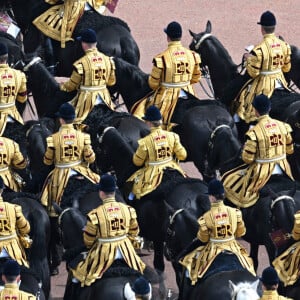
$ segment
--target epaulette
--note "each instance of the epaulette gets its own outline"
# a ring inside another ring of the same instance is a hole
[[[50,136],[46,138],[47,144],[47,146],[53,148],[54,147],[53,138],[54,137]]]
[[[162,57],[157,57],[153,59],[153,64],[158,68],[163,68],[163,62]]]
[[[83,75],[84,71],[83,70],[83,65],[81,61],[78,61],[73,64],[73,65],[76,70],[78,74]]]
[[[96,210],[92,210],[89,214],[88,212],[88,216],[92,224],[94,225],[98,224],[98,220]]]

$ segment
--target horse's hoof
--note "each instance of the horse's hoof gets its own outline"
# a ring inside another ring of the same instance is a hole
[[[52,275],[50,276],[55,276],[59,274],[59,272],[58,268],[53,268],[55,269],[52,269],[50,273]]]

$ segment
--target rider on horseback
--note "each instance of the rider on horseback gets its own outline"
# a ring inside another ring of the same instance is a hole
[[[21,270],[19,264],[14,260],[9,260],[4,264],[2,278],[5,284],[3,290],[0,291],[0,299],[14,299],[31,300],[35,300],[36,296],[32,294],[19,290],[19,286],[21,282],[21,275],[20,277]]]
[[[109,1],[105,0],[63,0],[65,1],[57,0],[45,0],[45,2],[52,5],[48,10],[34,20],[33,23],[37,28],[47,36],[53,39],[61,42],[61,47],[65,49],[65,43],[68,41],[73,41],[72,36],[74,30],[78,21],[83,14],[85,10],[89,10],[93,9],[101,14],[103,12],[99,10]]]
[[[24,124],[23,120],[16,107],[16,101],[23,103],[27,100],[27,96],[26,77],[24,73],[20,71],[10,68],[7,63],[8,57],[8,50],[6,45],[0,42],[0,136],[2,136],[6,127],[7,122],[17,122],[23,125]]]
[[[243,165],[224,174],[222,178],[227,198],[238,207],[248,207],[255,204],[259,197],[259,192],[270,178],[272,174],[285,173],[293,180],[289,164],[286,158],[286,154],[292,154],[294,150],[292,137],[291,134],[292,130],[289,124],[270,118],[268,114],[271,108],[271,103],[267,96],[263,94],[255,97],[252,104],[255,114],[258,119],[258,123],[246,132],[247,139],[241,154],[243,160],[247,165]]]
[[[137,166],[144,166],[134,173],[127,181],[129,182],[133,182],[133,187],[132,192],[138,200],[139,199],[157,188],[160,184],[162,180],[164,171],[167,168],[175,169],[184,176],[184,172],[176,160],[184,160],[187,155],[185,148],[181,145],[179,137],[176,133],[166,131],[161,128],[162,120],[161,122],[162,117],[159,109],[155,106],[150,106],[147,110],[145,115],[143,118],[151,130],[150,134],[138,141],[139,146],[133,157],[133,163]]]
[[[2,179],[0,176],[0,209],[1,213],[0,224],[0,258],[9,257],[17,261],[19,265],[29,266],[24,248],[29,248],[31,244],[31,240],[29,239],[28,235],[30,231],[30,224],[23,215],[21,206],[3,201],[2,194],[4,188],[4,184]]]
[[[200,241],[208,244],[197,248],[180,260],[180,263],[185,267],[187,271],[185,276],[190,278],[192,286],[196,283],[198,279],[203,277],[217,256],[221,253],[225,251],[235,254],[238,258],[240,264],[250,272],[255,275],[251,259],[248,255],[246,250],[235,239],[244,235],[246,231],[242,217],[241,211],[238,209],[225,206],[223,202],[224,196],[224,189],[222,183],[214,178],[208,185],[208,192],[211,205],[211,209],[198,219],[199,226],[200,226],[197,237]]]
[[[284,284],[284,286],[294,285],[299,279],[300,275],[299,271],[300,269],[300,214],[300,210],[296,212],[295,217],[294,226],[292,232],[292,237],[296,242],[273,261],[273,265],[277,271],[280,279]]]
[[[41,204],[46,207],[50,217],[51,227],[51,239],[50,243],[51,251],[51,271],[52,275],[57,275],[58,271],[57,267],[60,263],[60,256],[57,247],[59,239],[58,226],[58,218],[52,203],[55,202],[60,205],[64,192],[71,177],[76,175],[76,179],[81,180],[81,176],[93,183],[99,182],[99,175],[91,171],[88,165],[94,162],[95,158],[95,154],[91,146],[90,135],[74,129],[73,122],[75,118],[75,109],[68,103],[64,103],[60,108],[57,114],[61,125],[60,130],[47,138],[47,148],[44,157],[44,164],[49,165],[55,164],[54,170],[50,172],[46,179],[41,195]]]
[[[25,169],[27,165],[27,162],[23,156],[21,152],[18,144],[12,140],[5,137],[0,137],[0,155],[1,159],[0,162],[0,177],[4,182],[5,186],[11,190],[18,192],[22,189],[23,185],[23,178],[12,169]]]
[[[91,112],[95,105],[102,104],[107,105],[110,109],[114,110],[114,106],[109,92],[106,86],[112,86],[115,82],[115,68],[113,60],[97,50],[97,40],[95,31],[91,29],[86,29],[78,38],[81,42],[82,47],[85,52],[85,55],[73,64],[74,69],[69,80],[61,85],[61,90],[69,92],[79,89],[78,93],[72,102],[73,105],[76,109],[76,123],[81,123],[88,115]]]
[[[75,111],[72,105],[65,103],[60,108],[57,114],[58,115],[61,126],[58,132],[52,135],[47,138],[47,148],[44,157],[44,164],[49,165],[55,164],[54,170],[50,172],[45,182],[41,197],[41,203],[46,206],[51,216],[57,216],[53,208],[52,203],[53,201],[60,205],[61,199],[64,191],[71,176],[80,174],[93,183],[99,182],[99,175],[91,171],[87,164],[93,163],[95,159],[95,154],[91,146],[90,135],[74,129],[73,124],[75,117]]]
[[[80,281],[82,286],[89,286],[98,279],[100,279],[108,268],[110,268],[114,261],[119,259],[124,260],[129,267],[140,272],[143,272],[145,265],[135,251],[134,246],[138,245],[137,241],[139,230],[136,213],[135,209],[125,204],[115,201],[116,184],[115,179],[112,175],[104,174],[101,178],[99,185],[99,197],[103,200],[103,204],[90,212],[87,216],[87,222],[83,234],[84,242],[89,251],[85,259],[78,264],[75,269],[70,268],[74,278]]]
[[[287,298],[283,296],[280,296],[277,291],[279,283],[279,279],[278,275],[276,271],[273,267],[268,267],[263,270],[262,276],[260,279],[262,283],[263,287],[263,294],[261,298],[259,299],[264,300],[292,300],[291,298]]]
[[[264,39],[260,44],[256,46],[248,53],[244,54],[246,72],[251,78],[243,87],[236,100],[237,109],[237,113],[239,117],[248,123],[256,120],[255,112],[251,104],[255,96],[263,93],[270,98],[272,95],[274,90],[278,88],[283,89],[288,87],[283,72],[288,72],[291,67],[291,51],[290,47],[287,43],[276,37],[274,33],[275,29],[276,21],[274,14],[269,11],[265,11],[261,16],[261,20],[257,24],[261,25],[261,31]]]
[[[137,112],[137,116],[139,114],[143,115],[147,107],[154,105],[159,108],[163,117],[163,127],[168,130],[173,126],[170,123],[177,101],[179,97],[186,97],[184,90],[194,95],[195,93],[192,84],[199,82],[201,75],[200,66],[201,60],[199,54],[182,46],[181,41],[182,33],[182,29],[180,24],[176,22],[172,22],[163,30],[167,35],[168,46],[167,50],[156,56],[153,60],[153,68],[148,80],[150,88],[155,91],[153,96],[146,102],[142,112]]]

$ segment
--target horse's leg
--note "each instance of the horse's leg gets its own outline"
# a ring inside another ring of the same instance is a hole
[[[161,299],[165,299],[166,297],[166,292],[167,294],[165,283],[165,277],[164,273],[165,267],[163,251],[163,241],[155,241],[153,242],[154,248],[154,266],[156,271],[158,275],[159,283],[159,292]]]
[[[254,243],[250,243],[250,257],[252,258],[254,266],[255,271],[257,271],[258,265],[258,254],[259,244]]]
[[[49,253],[50,259],[49,261],[50,271],[51,276],[56,275],[59,273],[58,268],[61,262],[62,258],[62,247],[60,242],[60,238],[58,221],[58,217],[50,217],[50,222],[51,230],[50,241],[49,245],[50,249]]]

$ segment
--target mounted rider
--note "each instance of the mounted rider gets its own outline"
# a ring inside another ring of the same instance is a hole
[[[81,43],[82,47],[85,52],[85,55],[73,64],[74,68],[69,80],[61,85],[61,90],[69,92],[76,90],[78,90],[77,96],[71,101],[76,110],[76,116],[75,123],[80,123],[85,120],[89,113],[91,112],[95,105],[104,104],[114,111],[114,104],[111,99],[107,86],[111,86],[114,85],[116,80],[115,75],[115,66],[113,60],[109,57],[98,51],[96,46],[97,42],[95,30],[88,29],[83,31],[81,35],[78,39]]]
[[[7,47],[4,43],[0,43],[0,136],[2,136],[5,130],[6,126],[8,122],[16,122],[23,125],[24,124],[23,119],[16,107],[16,101],[23,103],[27,100],[27,96],[26,77],[24,73],[18,70],[9,67],[7,62],[8,60],[8,51]]]
[[[272,174],[279,174],[284,173],[294,181],[290,167],[285,154],[292,154],[294,150],[292,137],[291,134],[292,130],[289,124],[273,119],[269,117],[269,112],[271,108],[271,102],[267,96],[262,94],[256,97],[252,103],[258,123],[246,132],[246,141],[242,150],[242,159],[245,164],[225,173],[222,178],[227,198],[238,207],[244,208],[254,205],[258,199],[260,191],[270,178]]]
[[[59,119],[60,125],[59,131],[47,137],[47,148],[44,157],[44,163],[47,165],[55,164],[54,170],[50,172],[45,181],[41,195],[40,201],[47,210],[50,218],[51,227],[50,254],[50,269],[51,275],[58,275],[58,267],[61,261],[59,250],[58,251],[60,237],[58,229],[58,217],[52,203],[54,202],[60,205],[65,190],[70,179],[79,176],[79,181],[81,176],[93,183],[99,182],[99,175],[91,171],[88,165],[94,162],[95,158],[95,154],[91,146],[91,141],[89,135],[78,130],[74,129],[73,122],[75,118],[75,110],[72,105],[68,103],[64,103],[60,108],[56,115]]]
[[[292,232],[292,237],[296,242],[285,251],[276,258],[272,263],[278,273],[279,278],[283,282],[284,286],[289,286],[295,284],[299,280],[300,276],[299,269],[300,271],[300,209],[294,216],[294,226]]]
[[[75,268],[70,268],[74,277],[73,281],[75,284],[79,280],[82,286],[89,286],[98,279],[100,279],[106,271],[113,264],[115,260],[122,260],[131,268],[142,273],[145,268],[145,264],[136,253],[134,247],[138,245],[138,239],[139,227],[137,221],[137,217],[135,209],[130,206],[115,200],[116,183],[114,176],[105,173],[102,177],[98,186],[99,192],[99,197],[103,200],[103,204],[99,206],[87,214],[87,223],[83,230],[83,237],[85,245],[89,250],[85,259],[78,264]]]
[[[25,169],[27,165],[27,162],[21,152],[18,144],[12,140],[8,138],[4,137],[0,137],[0,177],[4,182],[5,186],[9,189],[17,192],[21,191],[24,183],[23,178],[14,171],[17,170]]]
[[[106,0],[62,0],[45,0],[46,4],[47,3],[53,6],[34,20],[33,23],[43,34],[57,41],[61,41],[61,47],[65,49],[65,43],[68,41],[73,41],[72,36],[75,28],[80,18],[83,14],[85,10],[90,10],[92,9],[101,14],[103,13],[103,6],[110,1]]]
[[[45,182],[41,196],[41,202],[47,209],[50,215],[56,217],[57,215],[54,210],[52,204],[53,201],[60,205],[63,193],[71,176],[77,176],[80,174],[93,183],[98,183],[100,178],[99,175],[91,171],[88,165],[94,162],[95,158],[95,154],[92,148],[90,137],[89,135],[78,130],[74,129],[73,123],[75,118],[75,110],[72,105],[68,103],[64,103],[60,108],[57,114],[61,125],[58,132],[53,134],[47,138],[47,148],[44,157],[44,164],[49,165],[55,164],[54,170],[50,172]]]
[[[5,284],[3,289],[1,289],[0,294],[0,299],[14,299],[31,300],[35,300],[36,296],[30,293],[25,292],[19,289],[20,283],[21,283],[21,279],[20,272],[21,274],[21,269],[18,263],[14,260],[9,260],[4,264],[3,269],[3,271],[2,278]]]
[[[241,211],[238,209],[224,205],[223,201],[225,197],[224,193],[224,189],[221,181],[214,179],[209,182],[208,189],[208,193],[211,204],[211,209],[198,219],[199,227],[197,238],[206,245],[198,247],[179,261],[186,269],[184,280],[189,278],[192,285],[195,285],[198,280],[204,277],[210,266],[218,255],[225,251],[232,253],[236,255],[242,267],[246,269],[254,275],[255,273],[253,266],[252,261],[247,252],[236,240],[236,238],[242,237],[246,231]],[[181,299],[189,299],[184,297]]]
[[[280,282],[278,275],[276,271],[273,267],[268,267],[263,270],[261,279],[260,280],[262,283],[263,290],[263,294],[260,300],[292,300],[292,298],[287,298],[278,294],[277,290]]]
[[[139,145],[133,157],[133,163],[137,166],[142,167],[126,180],[133,183],[132,193],[130,197],[134,196],[138,199],[148,194],[157,188],[160,184],[162,180],[164,171],[167,168],[175,169],[184,176],[184,172],[177,161],[181,160],[185,160],[187,155],[185,148],[181,145],[179,137],[176,133],[166,131],[161,128],[162,118],[160,111],[156,106],[150,106],[146,111],[144,118],[151,131],[150,134],[138,141]]]
[[[28,235],[30,231],[30,225],[26,218],[23,215],[21,206],[4,201],[2,197],[2,193],[4,188],[4,182],[0,176],[0,209],[1,213],[0,218],[1,227],[0,234],[0,257],[2,258],[9,257],[17,261],[19,265],[29,266],[26,256],[25,249],[30,247],[32,242]]]
[[[276,19],[273,13],[269,11],[265,11],[261,16],[260,20],[257,24],[261,25],[261,30],[263,37],[263,41],[252,49],[250,53],[244,54],[246,72],[251,78],[243,87],[236,99],[237,114],[243,120],[248,123],[256,120],[255,112],[251,104],[255,96],[263,94],[270,98],[272,95],[275,89],[289,89],[283,73],[289,71],[291,67],[291,50],[288,44],[275,36]]]
[[[186,91],[195,96],[195,93],[192,84],[199,82],[201,75],[200,66],[201,60],[199,54],[182,46],[181,40],[182,34],[182,29],[180,24],[174,21],[173,21],[163,30],[167,35],[168,47],[165,51],[157,55],[153,60],[153,67],[148,80],[149,85],[152,90],[154,90],[154,95],[145,102],[140,103],[146,106],[142,107],[138,107],[134,113],[138,118],[144,115],[146,109],[151,105],[158,107],[163,117],[163,128],[169,130],[171,129],[171,118],[172,116],[179,97],[187,98],[185,91]]]

